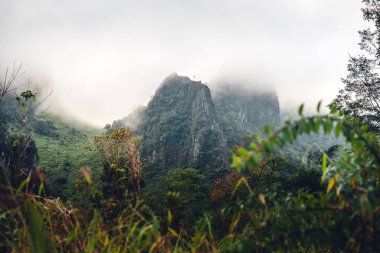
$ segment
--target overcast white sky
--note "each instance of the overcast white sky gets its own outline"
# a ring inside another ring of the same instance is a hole
[[[314,106],[320,98],[328,103],[342,86],[340,78],[345,76],[348,56],[357,52],[359,39],[356,31],[369,25],[362,20],[360,9],[362,5],[360,0],[165,0],[112,0],[0,0],[0,76],[7,66],[15,62],[22,62],[27,75],[35,82],[53,87],[54,95],[48,103],[58,101],[69,113],[101,126],[126,115],[138,105],[147,103],[162,80],[173,71],[208,83],[225,76],[245,76],[252,79],[250,85],[272,85],[276,87],[282,108],[294,103],[306,102]]]

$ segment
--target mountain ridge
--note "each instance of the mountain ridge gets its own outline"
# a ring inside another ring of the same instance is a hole
[[[146,107],[139,107],[139,112],[134,112],[121,120],[115,121],[109,130],[125,127],[135,130],[142,138],[142,156],[147,165],[146,178],[153,178],[160,173],[167,174],[171,169],[191,167],[201,171],[210,179],[214,178],[223,174],[228,170],[231,155],[229,150],[241,142],[240,138],[245,135],[252,134],[263,130],[264,125],[270,124],[275,125],[279,123],[280,117],[280,110],[277,95],[274,90],[248,92],[244,91],[240,92],[238,86],[226,86],[214,92],[205,84],[199,81],[194,81],[185,76],[180,76],[175,73],[165,78],[160,85]],[[139,126],[131,125],[128,119],[137,118],[141,119]]]

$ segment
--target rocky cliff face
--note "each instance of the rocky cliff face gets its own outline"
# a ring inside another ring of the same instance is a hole
[[[258,131],[263,131],[264,125],[277,125],[280,121],[280,110],[277,95],[274,90],[258,91],[248,91],[238,84],[230,85],[219,86],[218,90],[213,93],[213,98],[217,112],[220,117],[220,124],[223,132],[226,137],[229,148],[238,144],[241,137],[245,135],[250,135],[254,134]]]
[[[149,103],[145,112],[145,120],[139,129],[143,140],[142,144],[143,150],[142,155],[149,164],[149,168],[152,172],[163,171],[167,171],[174,168],[180,168],[191,167],[196,168],[209,176],[215,175],[226,169],[227,165],[227,146],[222,132],[218,124],[216,112],[209,88],[200,82],[191,81],[189,78],[180,76],[173,74],[164,80],[152,99]]]
[[[228,168],[231,157],[230,148],[240,144],[241,136],[254,134],[268,124],[277,124],[279,120],[279,105],[276,93],[272,91],[262,92],[247,92],[234,85],[219,86],[219,89],[211,94],[209,87],[200,82],[193,81],[186,77],[173,74],[164,80],[147,106],[121,120],[114,122],[111,129],[116,129],[122,127],[128,127],[137,131],[142,137],[142,157],[146,166],[145,174],[147,181],[154,180],[166,175],[170,169],[191,167],[199,170],[211,179],[225,172]],[[132,121],[133,128],[128,121]]]

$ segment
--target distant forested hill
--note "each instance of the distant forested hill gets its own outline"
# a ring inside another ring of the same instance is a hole
[[[60,196],[66,198],[73,198],[78,197],[75,193],[75,181],[81,175],[80,168],[83,166],[90,166],[95,178],[102,167],[102,162],[100,156],[96,152],[89,150],[93,148],[93,137],[101,134],[105,131],[87,125],[71,119],[64,118],[55,114],[47,113],[35,115],[34,128],[35,133],[34,137],[38,151],[39,161],[39,166],[46,171],[48,190],[55,196]]]
[[[54,196],[58,196],[65,199],[80,199],[74,187],[76,179],[80,178],[81,173],[80,170],[82,166],[90,166],[95,180],[102,166],[102,162],[100,156],[93,150],[93,137],[101,134],[106,131],[92,127],[87,124],[61,114],[47,113],[39,113],[38,102],[15,94],[7,94],[3,98],[0,108],[0,154],[2,159],[6,161],[10,158],[11,163],[18,163],[17,155],[22,156],[22,159],[29,162],[19,165],[23,167],[28,166],[31,171],[37,169],[44,172],[45,181],[48,193]],[[30,144],[26,144],[28,152],[24,152],[20,147],[21,152],[17,153],[16,144],[13,140],[25,140],[30,137]],[[3,157],[3,152],[8,155]]]

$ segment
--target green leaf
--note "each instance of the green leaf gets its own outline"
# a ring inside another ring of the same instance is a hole
[[[314,129],[313,129],[315,133],[319,133],[319,131],[321,123],[323,123],[320,118],[316,118],[314,122]]]
[[[40,185],[38,191],[38,195],[41,196],[44,186],[43,183],[40,183]]]
[[[298,109],[298,115],[302,117],[303,116],[304,104],[301,104]]]
[[[137,229],[138,225],[140,225],[141,222],[140,221],[136,221],[133,225],[131,229],[130,233],[132,236]]]
[[[267,124],[264,128],[264,130],[267,136],[269,136],[271,134],[271,130],[269,126]]]
[[[173,236],[178,237],[178,233],[173,229],[172,228],[168,228],[169,231]]]
[[[257,146],[255,142],[254,144],[253,142],[249,145],[249,149],[254,150],[256,150]]]
[[[330,134],[332,130],[333,126],[333,122],[330,120],[326,120],[326,124],[325,122],[326,126],[327,134]]]
[[[322,100],[320,100],[317,105],[317,112],[319,113],[320,112],[320,108],[322,103]]]
[[[322,161],[322,173],[324,174],[326,172],[327,166],[327,156],[324,152],[323,154]]]
[[[261,157],[260,154],[254,153],[253,152],[252,157],[251,161],[252,161],[254,166],[257,166],[259,163]]]
[[[18,139],[14,140],[12,143],[12,147],[15,148],[18,144],[19,146],[19,142],[20,143]]]
[[[238,188],[239,188],[243,181],[243,178],[240,178],[236,184],[233,190],[232,195],[233,196],[234,196]]]
[[[153,221],[152,219],[153,227],[153,235],[156,239],[158,236],[159,222],[156,216],[154,214],[153,216]]]
[[[232,158],[232,167],[236,169],[235,170],[239,173],[241,172],[240,163],[239,156],[238,158],[235,154]]]
[[[307,133],[308,131],[308,127],[304,120],[301,120],[300,124],[298,125],[300,126],[299,129],[301,133]]]
[[[207,226],[209,235],[212,240],[213,238],[213,236],[211,223],[207,214],[204,214],[205,219]]]
[[[337,139],[340,135],[342,131],[342,127],[341,123],[338,122],[335,128],[335,136]]]
[[[48,252],[54,252],[53,249],[51,241],[49,239],[48,233],[45,231],[43,223],[34,205],[29,201],[27,203],[27,218],[26,216],[27,223],[27,227],[29,235],[29,237],[31,245],[31,252],[33,253]]]
[[[328,186],[326,191],[327,193],[331,191],[331,190],[335,185],[340,176],[340,174],[338,173],[336,174],[335,174],[333,178],[329,181]]]
[[[232,221],[229,228],[229,232],[232,233],[234,231],[238,224],[240,220],[240,216],[241,216],[240,212],[236,215],[235,216]]]
[[[240,148],[239,147],[238,152],[241,156],[241,157],[245,157],[248,156],[249,152],[245,149],[244,148]]]
[[[167,216],[168,222],[168,224],[171,224],[173,219],[173,216],[171,211],[169,208]]]
[[[263,141],[262,136],[261,138],[261,133],[259,132],[257,132],[255,136],[257,142],[260,143]]]
[[[117,170],[116,168],[116,171],[122,173],[126,173],[126,170],[122,168],[118,168]]]
[[[18,188],[16,192],[19,193],[23,190],[23,189],[29,182],[29,177],[23,181]]]

